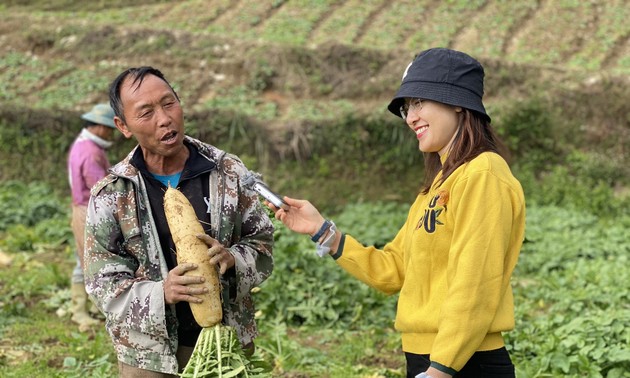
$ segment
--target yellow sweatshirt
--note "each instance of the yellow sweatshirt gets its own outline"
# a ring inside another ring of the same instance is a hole
[[[524,237],[525,219],[525,203],[521,185],[513,176],[506,162],[498,154],[486,152],[454,171],[439,188],[435,183],[427,195],[420,194],[412,205],[405,223],[393,241],[380,250],[362,245],[348,234],[344,236],[335,257],[337,263],[352,275],[374,288],[389,294],[399,293],[398,306],[395,327],[402,335],[402,347],[405,352],[431,355],[431,365],[452,375],[463,367],[475,351],[493,350],[504,346],[501,332],[514,328],[513,296],[510,281]]]

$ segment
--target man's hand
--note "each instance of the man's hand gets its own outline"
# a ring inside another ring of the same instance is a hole
[[[204,234],[200,235],[197,235],[197,237],[209,246],[208,253],[210,259],[210,263],[214,265],[219,265],[220,271],[221,274],[225,274],[226,271],[231,268],[235,266],[235,259],[233,255],[220,243],[215,239],[208,235]]]
[[[202,283],[206,280],[201,276],[184,276],[184,273],[196,269],[198,265],[190,263],[184,263],[177,266],[170,271],[164,283],[164,293],[166,304],[175,304],[181,301],[184,301],[192,303],[201,303],[202,299],[195,296],[207,292],[207,288],[194,288],[187,285]]]

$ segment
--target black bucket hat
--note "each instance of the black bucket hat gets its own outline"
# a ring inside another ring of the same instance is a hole
[[[388,106],[388,110],[397,116],[401,116],[400,110],[405,98],[417,98],[431,100],[450,105],[462,107],[480,113],[487,118],[488,122],[491,120],[486,111],[482,101],[484,90],[484,69],[478,61],[465,53],[445,48],[433,48],[420,52],[407,67],[403,75],[401,86]]]

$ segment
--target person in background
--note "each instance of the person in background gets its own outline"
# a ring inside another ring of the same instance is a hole
[[[75,241],[75,248],[76,264],[72,272],[71,283],[71,320],[77,324],[82,332],[100,323],[98,319],[92,317],[90,313],[98,316],[98,311],[88,299],[84,283],[83,266],[84,244],[84,237],[86,210],[89,199],[91,187],[99,180],[106,176],[107,170],[110,166],[105,150],[111,146],[114,132],[116,128],[114,121],[114,112],[108,104],[96,104],[91,111],[80,116],[85,122],[83,128],[73,143],[68,153],[67,167],[72,199],[72,212],[71,225]]]
[[[284,197],[289,207],[281,210],[267,202],[277,218],[295,232],[311,235],[320,256],[331,255],[338,265],[363,282],[385,293],[399,295],[395,327],[402,335],[402,346],[407,362],[407,378],[478,377],[515,377],[514,368],[501,333],[514,328],[514,306],[510,279],[524,239],[525,201],[521,185],[511,173],[482,101],[484,70],[479,62],[465,53],[445,48],[433,48],[421,52],[405,69],[400,87],[388,106],[389,111],[402,118],[418,140],[419,150],[424,154],[425,174],[421,189],[410,209],[406,221],[394,239],[381,249],[365,246],[351,236],[341,232],[332,221],[326,220],[309,201]]]
[[[257,329],[251,290],[270,276],[273,268],[273,225],[257,194],[242,184],[249,171],[237,157],[184,134],[184,114],[178,95],[160,71],[152,66],[126,69],[110,84],[110,103],[116,114],[114,120],[117,128],[127,138],[135,138],[138,144],[123,160],[110,169],[110,173],[93,188],[87,211],[85,264],[86,286],[89,294],[106,317],[106,326],[117,352],[120,377],[159,377],[172,376],[182,371],[190,357],[201,329],[193,317],[189,303],[201,303],[202,290],[189,285],[203,282],[203,278],[194,274],[196,264],[178,264],[176,251],[164,212],[163,196],[168,186],[178,188],[190,201],[205,231],[200,237],[208,246],[209,263],[219,267],[222,287],[223,323],[234,328],[246,353],[253,353]]]

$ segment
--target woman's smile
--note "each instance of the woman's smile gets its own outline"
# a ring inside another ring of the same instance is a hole
[[[416,134],[417,139],[421,139],[424,134],[428,131],[429,126],[427,125],[422,125],[424,126],[414,127],[414,129],[413,129]]]

